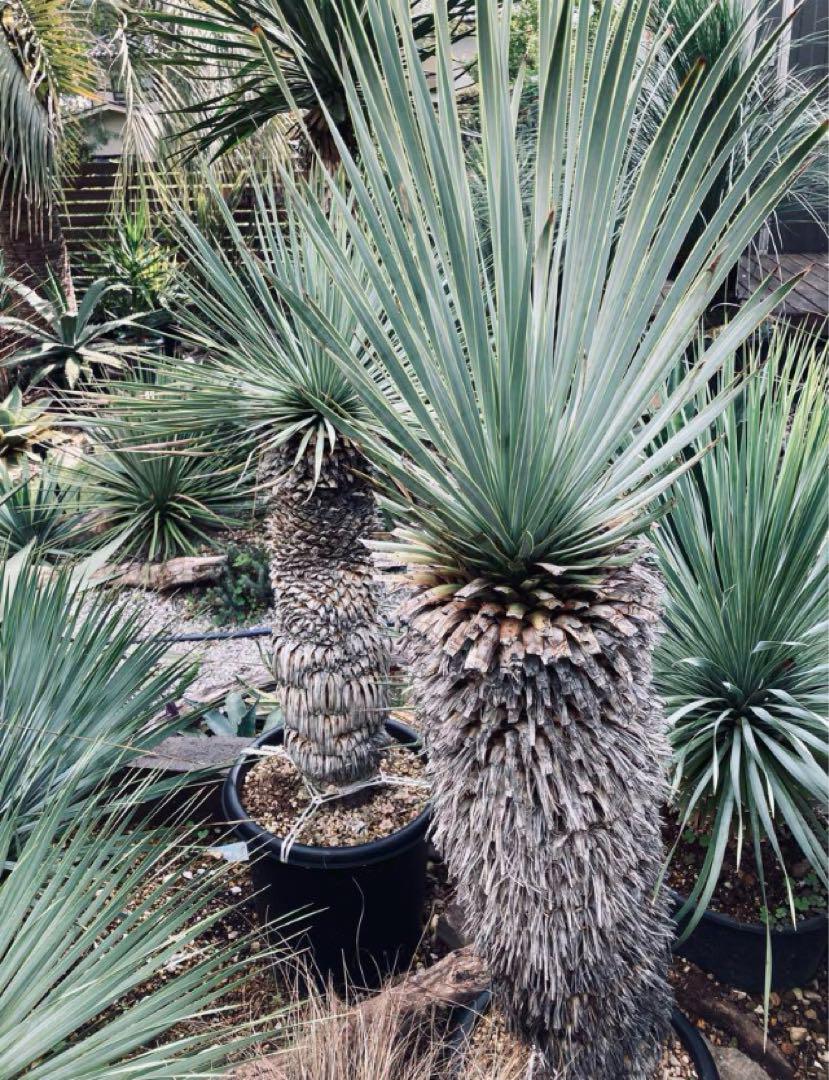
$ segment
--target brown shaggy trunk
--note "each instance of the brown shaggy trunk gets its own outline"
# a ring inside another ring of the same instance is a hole
[[[341,163],[341,156],[325,115],[318,106],[306,111],[303,120],[308,136],[308,143],[300,148],[299,163],[302,171],[309,173],[316,161],[316,154],[319,154],[322,163],[327,170],[333,173]],[[356,142],[350,118],[346,117],[336,125],[338,133],[344,140],[350,151],[354,151]],[[303,132],[301,138],[306,138]]]
[[[67,248],[55,207],[27,218],[25,205],[19,218],[7,195],[0,202],[0,262],[3,274],[12,277],[37,290],[41,290],[48,281],[50,272],[61,285],[70,303],[75,300]],[[25,343],[19,336],[0,330],[0,364]],[[10,369],[0,366],[0,396],[4,396],[11,381]],[[6,312],[11,314],[17,302],[8,298]]]
[[[480,579],[446,597],[446,579],[439,574],[414,574],[417,591],[400,610],[410,626],[407,643],[414,681],[415,705],[427,734],[433,789],[434,838],[456,883],[469,939],[492,970],[495,995],[517,1032],[541,1048],[550,1076],[579,1080],[650,1080],[669,1023],[670,995],[666,977],[671,932],[663,900],[653,900],[661,863],[660,809],[666,794],[664,775],[668,754],[664,720],[650,691],[650,665],[658,613],[659,582],[654,572],[642,561],[613,573],[595,589],[568,587],[547,575],[505,592]]]
[[[33,216],[28,221],[25,206],[19,218],[15,210],[6,199],[0,205],[0,252],[3,258],[5,274],[16,278],[38,290],[48,280],[50,271],[71,299],[72,287],[68,252],[58,215],[54,207]]]
[[[365,542],[380,524],[369,481],[355,470],[366,465],[352,449],[344,448],[326,456],[319,481],[314,485],[312,456],[291,467],[292,454],[279,455],[268,467],[280,474],[265,525],[275,599],[273,627],[273,671],[284,715],[286,751],[303,775],[321,784],[343,785],[369,777],[377,771],[388,706],[389,637],[379,618],[379,594]]]

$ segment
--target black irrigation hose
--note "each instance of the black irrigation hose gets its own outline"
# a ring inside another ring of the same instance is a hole
[[[176,643],[221,640],[240,639],[269,636],[272,628],[265,626],[257,627],[226,631],[217,631],[176,635],[171,636],[155,637],[152,640],[164,643]]]

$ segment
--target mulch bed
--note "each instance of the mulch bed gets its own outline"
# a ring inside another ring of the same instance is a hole
[[[424,784],[416,786],[385,784],[369,787],[358,793],[323,803],[303,825],[295,836],[296,841],[309,845],[330,847],[358,845],[390,835],[416,818],[428,802],[428,790]],[[300,816],[311,802],[311,795],[297,770],[285,756],[267,756],[257,762],[246,774],[241,795],[243,805],[252,819],[263,828],[278,837],[285,837],[295,826]],[[425,761],[421,755],[399,747],[391,747],[383,753],[382,772],[389,776],[418,780],[425,780]]]
[[[162,1041],[166,1043],[201,1032],[212,1026],[242,1025],[268,1016],[283,1003],[274,976],[273,964],[258,961],[257,955],[269,948],[263,936],[244,942],[244,954],[249,961],[249,973],[244,982],[221,997],[214,1008],[223,1010],[210,1017],[194,1017],[177,1025],[164,1034]],[[176,967],[161,973],[141,988],[142,995],[180,970],[196,962],[197,950],[222,947],[238,939],[242,942],[258,926],[253,900],[253,886],[242,864],[227,866],[224,887],[200,913],[200,918],[227,908],[225,915],[194,943],[192,958],[183,956]],[[186,888],[191,875],[215,870],[217,857],[206,850],[204,855],[190,865],[178,881],[170,883],[176,887]],[[268,1039],[274,1025],[269,1024],[261,1029],[262,1041],[257,1044],[256,1053],[279,1050],[280,1042]],[[211,829],[204,843],[226,843],[227,835]],[[239,960],[243,956],[240,945]]]

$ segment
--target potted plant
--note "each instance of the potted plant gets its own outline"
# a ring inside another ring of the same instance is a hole
[[[388,760],[400,761],[395,743],[416,747],[416,733],[389,718],[390,635],[380,610],[382,597],[365,543],[380,527],[370,467],[351,431],[371,421],[348,379],[311,332],[284,308],[274,282],[287,278],[317,306],[344,341],[357,341],[357,321],[292,207],[283,207],[275,184],[254,184],[254,241],[246,238],[221,200],[217,201],[228,241],[221,249],[192,222],[180,220],[181,244],[187,260],[187,303],[178,317],[185,337],[201,357],[191,370],[159,357],[151,390],[135,379],[111,384],[107,408],[160,444],[188,433],[243,457],[246,450],[260,461],[256,493],[262,506],[273,599],[271,667],[284,720],[278,731],[266,733],[257,746],[283,747],[292,765],[293,788],[274,797],[275,804],[324,807],[309,827],[333,816],[336,795],[352,815],[355,832],[330,838],[286,835],[289,825],[261,813],[255,822],[245,790],[263,773],[265,762],[249,756],[230,775],[225,791],[225,813],[259,857],[254,864],[261,914],[266,920],[299,907],[314,912],[307,931],[321,975],[346,973],[357,982],[374,981],[388,969],[408,964],[420,937],[425,886],[427,813],[423,796],[413,821],[405,804],[417,784],[378,784],[379,771],[395,773]],[[342,244],[341,256],[356,261],[338,205],[329,219]],[[392,791],[394,812],[378,814],[370,808]],[[328,417],[318,401],[337,402],[339,419]],[[351,804],[366,799],[363,831]],[[387,823],[373,836],[378,819]]]
[[[483,170],[488,200],[486,238],[473,215],[445,13],[438,4],[436,97],[412,57],[415,48],[402,0],[366,0],[374,51],[358,26],[351,29],[348,49],[360,86],[346,76],[360,162],[340,139],[338,147],[361,212],[343,216],[369,282],[342,255],[342,239],[286,173],[282,180],[373,354],[381,379],[288,276],[279,284],[282,297],[339,361],[383,436],[362,431],[360,443],[385,480],[384,505],[400,525],[379,549],[409,567],[410,596],[403,605],[416,709],[427,733],[436,841],[456,882],[471,941],[490,965],[495,994],[512,1027],[538,1046],[547,1068],[580,1080],[651,1075],[670,1021],[666,972],[671,931],[665,902],[654,896],[661,866],[660,812],[668,750],[665,724],[650,688],[650,664],[659,618],[659,580],[646,540],[656,498],[687,465],[676,456],[709,424],[731,390],[646,456],[656,437],[770,307],[765,301],[751,300],[666,398],[657,395],[728,269],[822,135],[813,131],[751,196],[748,173],[740,177],[671,287],[661,295],[668,271],[720,167],[714,155],[725,122],[738,110],[749,73],[719,109],[711,107],[718,71],[683,90],[653,140],[619,223],[632,120],[651,52],[645,4],[603,5],[594,27],[590,5],[542,2],[539,11],[539,119],[530,212],[524,215],[508,69],[509,5],[477,3]],[[754,169],[772,161],[772,138],[753,156]],[[386,383],[407,403],[410,419],[389,400]],[[327,196],[345,210],[346,200],[332,181]]]
[[[681,932],[676,949],[726,983],[752,992],[801,986],[813,978],[826,951],[826,831],[821,812],[827,801],[827,631],[826,522],[829,421],[825,407],[829,368],[826,345],[782,329],[773,334],[764,367],[751,356],[746,389],[696,442],[698,451],[713,438],[713,449],[681,480],[658,543],[667,589],[666,630],[656,654],[656,684],[670,712],[676,816],[672,871],[677,885],[689,884],[677,907]],[[706,390],[698,406],[706,409],[711,393]]]

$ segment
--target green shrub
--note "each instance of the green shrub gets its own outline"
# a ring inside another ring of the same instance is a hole
[[[510,29],[509,54],[510,76],[514,80],[523,64],[527,73],[532,74],[537,72],[538,68],[539,49],[538,30],[539,0],[521,0],[520,4],[513,10]]]
[[[51,417],[47,410],[52,401],[46,397],[25,406],[20,388],[15,386],[0,404],[0,459],[12,468],[24,460],[36,458],[34,447],[50,433]]]
[[[118,220],[113,238],[105,245],[100,246],[96,252],[98,271],[103,278],[123,288],[109,294],[106,303],[106,308],[111,317],[125,317],[137,312],[156,312],[169,306],[169,293],[173,286],[176,264],[174,254],[153,235],[147,210],[140,206],[134,213]]]
[[[249,544],[230,544],[227,549],[227,563],[217,584],[204,592],[203,603],[217,626],[246,622],[268,609],[273,599],[269,573],[268,553],[263,547]]]

